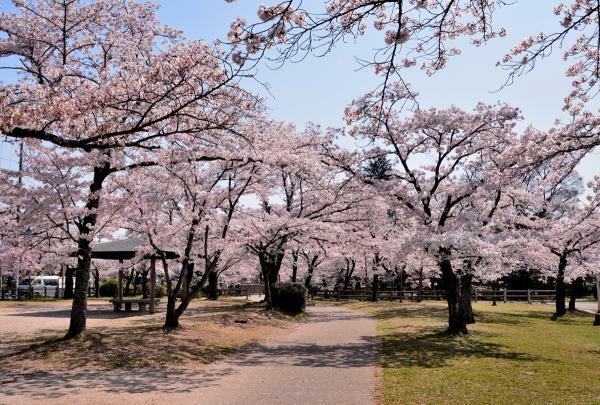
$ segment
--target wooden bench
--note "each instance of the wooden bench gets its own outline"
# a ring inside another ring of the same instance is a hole
[[[114,312],[121,312],[123,304],[125,307],[125,312],[131,312],[132,308],[132,304],[138,304],[138,309],[140,313],[146,312],[147,307],[150,302],[150,299],[114,299],[109,302],[113,304]],[[161,299],[155,298],[155,307],[158,308]]]

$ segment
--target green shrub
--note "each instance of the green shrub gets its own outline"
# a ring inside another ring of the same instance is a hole
[[[156,284],[155,295],[156,293],[156,298],[162,298],[166,296],[166,288],[162,284],[158,284],[157,286]]]
[[[273,306],[287,313],[294,315],[304,312],[306,304],[307,289],[302,283],[277,283],[271,286],[271,293]]]
[[[103,281],[100,285],[99,289],[99,293],[101,297],[117,297],[118,293],[118,281],[114,279],[110,279]]]

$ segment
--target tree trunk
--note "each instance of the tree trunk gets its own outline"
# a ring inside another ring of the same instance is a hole
[[[372,291],[372,302],[376,302],[378,301],[379,285],[379,279],[378,274],[374,274],[373,278]]]
[[[146,270],[144,270],[141,275],[141,282],[142,292],[142,296],[144,299],[148,298],[149,295],[148,290],[148,271]]]
[[[294,283],[297,281],[298,262],[299,254],[299,250],[292,250],[292,271],[291,282]]]
[[[72,299],[73,297],[73,292],[74,288],[73,281],[74,273],[75,269],[69,266],[66,267],[65,276],[64,294],[63,297],[65,299]]]
[[[274,271],[275,264],[273,261],[273,257],[268,253],[264,252],[259,255],[259,259],[261,270],[262,277],[264,282],[264,290],[266,306],[267,311],[273,308],[271,292],[271,286],[272,282],[271,271]]]
[[[405,274],[404,269],[403,269],[400,274],[399,285],[400,285],[399,287],[400,293],[399,302],[403,302],[404,294],[404,276]]]
[[[98,268],[95,268],[94,288],[95,290],[95,298],[99,298],[100,279],[99,272]]]
[[[130,296],[131,284],[132,284],[135,273],[134,269],[131,269],[130,273],[128,275],[126,280],[125,291],[125,296]]]
[[[90,192],[86,206],[87,213],[79,226],[79,232],[78,249],[77,253],[78,261],[78,266],[75,275],[75,284],[69,329],[64,339],[69,339],[77,337],[86,331],[86,326],[87,294],[89,287],[89,282],[92,250],[91,245],[91,234],[97,222],[97,212],[100,205],[100,196],[104,181],[110,173],[110,167],[108,161],[101,167],[95,167],[93,178],[90,188]]]
[[[166,315],[164,327],[167,328],[179,328],[179,318],[176,313],[176,291],[171,291],[168,295],[167,300]]]
[[[77,337],[84,333],[86,329],[87,292],[88,292],[91,261],[91,252],[90,241],[84,238],[79,239],[78,258],[78,266],[75,275],[75,286],[74,290],[69,329],[64,339],[69,339]]]
[[[448,311],[449,315],[448,320],[448,326],[447,333],[452,334],[467,334],[466,320],[463,309],[461,294],[460,281],[453,271],[451,263],[448,259],[442,259],[439,264],[446,293],[446,298],[448,306]]]
[[[472,275],[464,275],[460,277],[461,291],[461,302],[464,314],[466,324],[474,324],[475,322],[471,299]]]
[[[284,254],[282,253],[276,253],[274,256],[274,260],[271,261],[269,267],[269,281],[271,285],[277,283],[281,266],[282,260],[283,262]]]
[[[266,309],[268,310],[272,310],[273,308],[271,292],[271,283],[270,278],[268,273],[264,275],[265,282],[265,286],[264,291],[265,295]]]
[[[418,286],[417,295],[417,302],[421,302],[422,300],[422,296],[423,278],[423,269],[421,268],[419,272]]]
[[[312,273],[309,273],[306,278],[305,281],[305,287],[309,290],[310,290],[312,278]]]
[[[576,311],[576,299],[578,294],[582,279],[581,278],[577,278],[571,283],[570,300],[569,298],[568,310],[572,312],[572,311]]]
[[[566,290],[564,282],[564,276],[565,270],[567,266],[567,257],[563,254],[560,258],[559,263],[559,267],[556,280],[556,300],[555,307],[556,305],[555,313],[552,317],[558,317],[566,314],[566,307],[565,302],[566,294]]]
[[[218,298],[218,273],[215,271],[210,271],[208,277],[208,299],[211,300],[217,300]]]

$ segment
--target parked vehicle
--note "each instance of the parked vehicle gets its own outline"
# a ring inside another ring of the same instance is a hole
[[[64,288],[60,276],[37,276],[35,277],[27,277],[20,282],[18,288],[21,296],[30,295],[37,297],[59,297]]]

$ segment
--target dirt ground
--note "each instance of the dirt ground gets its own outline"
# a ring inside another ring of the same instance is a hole
[[[255,304],[228,300],[215,303],[201,302],[194,304],[184,316],[181,329],[174,332],[164,332],[160,327],[164,315],[112,314],[110,304],[104,301],[90,301],[88,337],[72,342],[63,342],[59,340],[68,326],[69,304],[64,302],[26,303],[0,303],[0,404],[63,403],[68,398],[69,402],[94,404],[115,403],[142,404],[175,402],[183,404],[313,403],[334,404],[363,404],[372,402],[375,380],[376,331],[374,319],[339,307],[311,307],[307,318],[300,321],[279,315],[269,314]]]

